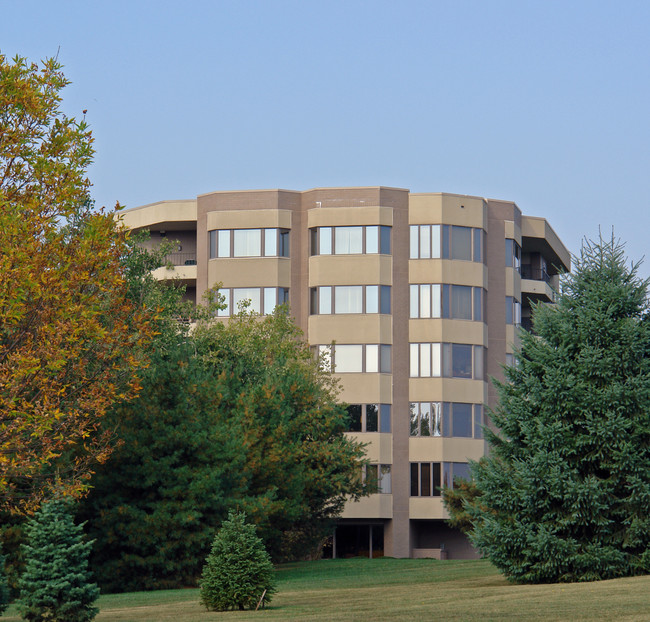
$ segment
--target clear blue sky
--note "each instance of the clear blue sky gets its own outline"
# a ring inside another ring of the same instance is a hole
[[[97,158],[90,172],[97,204],[111,206],[118,200],[129,208],[163,199],[189,198],[214,190],[262,188],[307,189],[314,186],[385,185],[408,188],[415,192],[440,191],[514,200],[526,214],[545,216],[572,252],[578,251],[582,237],[614,232],[625,242],[631,260],[648,255],[641,274],[650,276],[650,192],[650,2],[579,0],[375,1],[245,0],[168,2],[163,0],[3,1],[0,28],[0,52],[36,60],[58,53],[73,84],[64,91],[66,113],[80,115],[85,108],[96,139]]]

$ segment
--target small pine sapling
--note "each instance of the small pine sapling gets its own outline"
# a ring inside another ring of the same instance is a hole
[[[32,621],[69,622],[87,622],[94,619],[99,610],[93,604],[99,596],[99,588],[91,581],[87,562],[93,542],[84,541],[82,525],[75,525],[67,500],[56,499],[44,504],[26,527],[27,541],[22,548],[25,561],[25,568],[19,582],[20,593],[19,610],[24,620]]]
[[[276,590],[273,565],[261,539],[256,534],[255,525],[245,523],[245,513],[230,512],[213,542],[211,551],[206,560],[200,583],[201,602],[208,610],[216,611],[253,609],[270,601]]]

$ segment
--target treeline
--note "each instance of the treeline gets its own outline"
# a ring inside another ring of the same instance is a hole
[[[9,558],[8,575],[13,587],[21,569],[20,546],[24,521],[48,499],[77,499],[77,517],[94,543],[91,565],[102,588],[111,591],[194,585],[213,537],[230,510],[245,511],[276,561],[313,554],[347,499],[366,493],[359,478],[364,448],[345,437],[346,411],[336,402],[337,386],[312,356],[286,309],[279,308],[273,316],[258,318],[244,312],[224,324],[212,317],[218,297],[197,308],[182,302],[182,289],[153,280],[151,270],[164,264],[165,247],[149,253],[119,223],[114,214],[93,208],[86,171],[93,157],[92,137],[87,124],[62,113],[60,91],[68,83],[55,59],[39,66],[18,58],[10,61],[0,54],[0,504],[3,549]]]

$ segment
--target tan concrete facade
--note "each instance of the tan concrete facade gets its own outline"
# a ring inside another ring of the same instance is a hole
[[[397,557],[467,557],[475,554],[464,538],[447,526],[439,487],[466,473],[467,461],[479,459],[487,449],[480,430],[485,421],[483,406],[494,406],[496,397],[490,377],[503,378],[502,369],[517,342],[518,324],[529,322],[531,301],[552,302],[559,272],[570,268],[570,255],[545,219],[523,216],[516,203],[440,193],[413,194],[403,188],[372,187],[368,188],[319,188],[302,192],[282,190],[214,192],[186,201],[156,203],[124,212],[122,221],[131,229],[150,228],[153,242],[177,233],[180,246],[195,255],[180,255],[175,271],[158,270],[157,277],[182,276],[200,302],[204,291],[220,283],[234,302],[244,295],[255,297],[261,313],[267,297],[287,295],[292,313],[312,346],[334,345],[333,363],[341,382],[343,400],[361,417],[349,433],[367,445],[368,460],[383,473],[379,493],[346,506],[335,535],[334,552],[340,554],[381,554]]]

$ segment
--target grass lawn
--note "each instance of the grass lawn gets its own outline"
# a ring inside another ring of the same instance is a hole
[[[563,620],[650,621],[650,576],[580,584],[522,586],[509,584],[487,561],[452,561],[388,559],[328,560],[282,565],[278,571],[278,591],[268,609],[258,612],[207,613],[198,602],[198,590],[192,589],[107,595],[100,597],[98,622],[156,622],[161,621],[190,622],[230,620],[237,621],[352,621],[375,622],[400,620],[407,621],[542,621]],[[15,610],[12,606],[1,620],[19,621]]]

